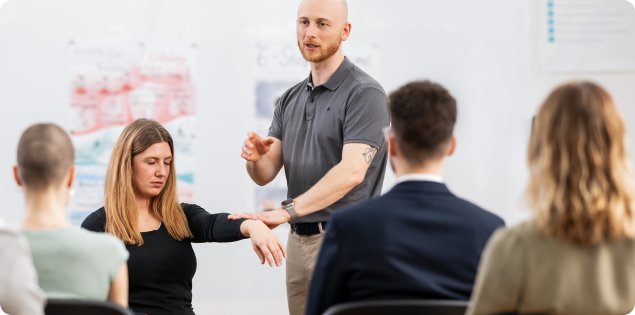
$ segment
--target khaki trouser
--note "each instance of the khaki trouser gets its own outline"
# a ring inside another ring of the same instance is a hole
[[[290,315],[305,315],[305,311],[309,288],[318,256],[324,233],[312,235],[298,235],[290,231],[287,246],[286,275],[287,298]]]

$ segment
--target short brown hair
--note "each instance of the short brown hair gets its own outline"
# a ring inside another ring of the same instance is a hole
[[[626,127],[610,95],[598,85],[588,82],[571,82],[555,89],[543,103],[536,117],[528,151],[530,177],[527,193],[528,201],[535,215],[538,229],[543,234],[576,244],[591,245],[601,241],[635,237],[635,215],[632,176],[626,146]]]
[[[443,156],[452,137],[454,125],[457,117],[457,110],[456,101],[445,88],[438,84],[426,80],[410,82],[389,94],[388,105],[391,116],[392,131],[395,135],[400,151],[409,162],[418,163],[423,162],[429,159],[439,158]]]
[[[60,184],[64,179],[74,164],[74,150],[71,139],[63,129],[54,124],[37,124],[28,128],[22,135],[19,141],[17,152],[17,160],[19,176],[24,186],[29,189],[39,190],[48,188],[52,185]]]

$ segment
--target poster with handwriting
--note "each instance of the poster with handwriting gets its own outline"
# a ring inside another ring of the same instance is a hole
[[[194,181],[196,105],[196,79],[194,71],[196,64],[196,47],[192,45],[164,45],[140,42],[96,42],[70,43],[70,98],[71,120],[70,132],[76,151],[76,179],[74,185],[75,194],[69,202],[69,216],[71,223],[79,225],[87,215],[103,206],[105,175],[111,152],[124,127],[138,118],[149,118],[161,123],[173,138],[175,149],[174,158],[177,175],[177,186],[180,202],[191,202],[194,197]]]

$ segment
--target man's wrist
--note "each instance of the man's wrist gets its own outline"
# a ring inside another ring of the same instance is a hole
[[[290,220],[294,220],[298,218],[297,211],[296,213],[295,207],[295,203],[293,199],[290,198],[282,202],[282,208],[287,210]]]

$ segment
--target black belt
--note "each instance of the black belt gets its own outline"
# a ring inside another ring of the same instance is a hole
[[[290,224],[292,232],[299,235],[310,235],[321,234],[320,232],[320,228],[318,224],[321,223],[322,227],[322,230],[326,230],[327,222],[321,222],[317,223],[306,223],[294,224]]]

